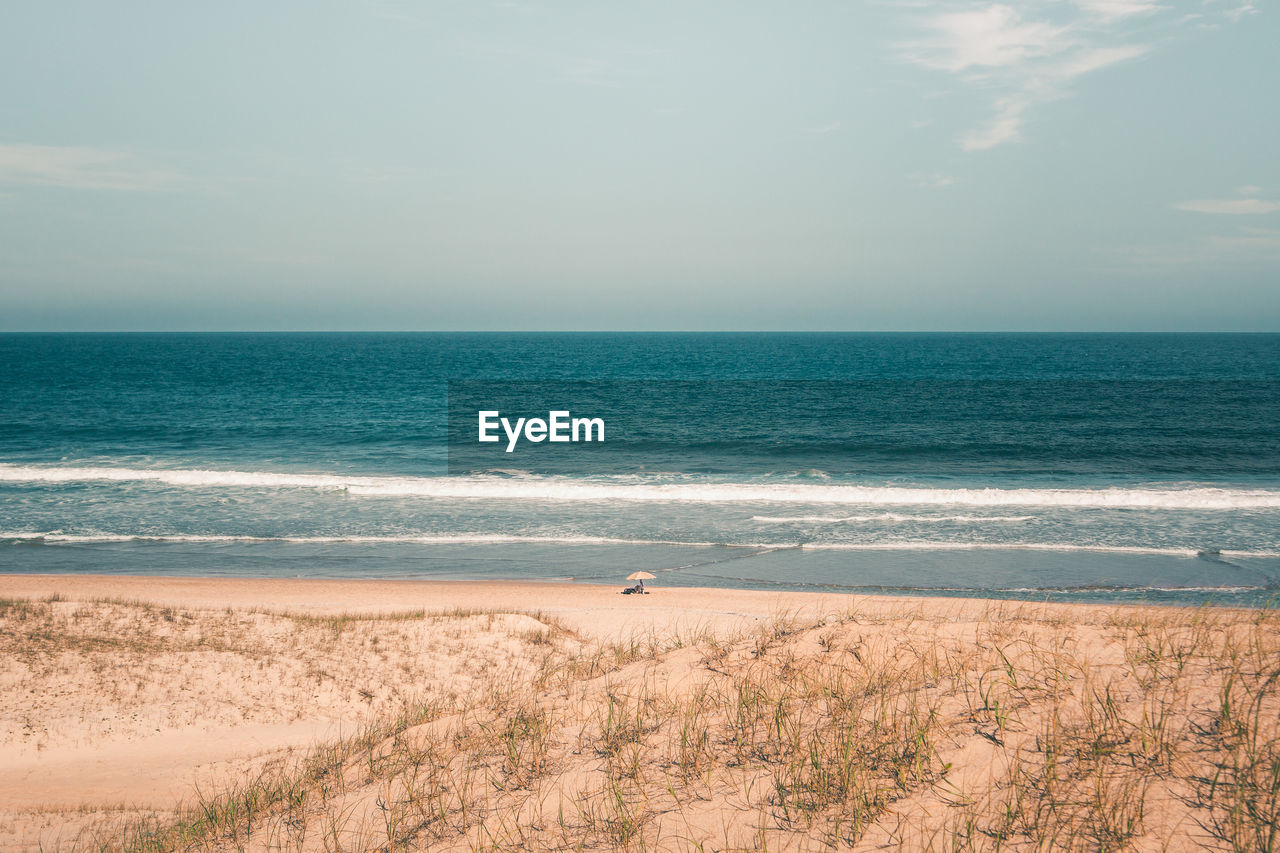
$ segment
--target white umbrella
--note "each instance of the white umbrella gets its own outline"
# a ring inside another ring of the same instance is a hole
[[[638,580],[655,579],[656,576],[650,573],[642,571],[637,571],[627,576],[626,580]]]

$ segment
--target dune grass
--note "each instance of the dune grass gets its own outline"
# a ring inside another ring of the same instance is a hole
[[[785,615],[730,636],[697,629],[669,635],[652,633],[619,643],[586,643],[546,617],[519,632],[537,662],[525,681],[494,679],[470,695],[408,706],[302,758],[270,765],[221,790],[200,792],[174,820],[138,821],[66,841],[62,849],[113,851],[212,850],[826,850],[830,849],[1041,850],[1208,849],[1272,851],[1280,846],[1280,623],[1274,612],[1122,608],[1115,612],[995,602],[977,616],[940,616],[921,604],[805,616]],[[402,614],[404,620],[481,616]]]

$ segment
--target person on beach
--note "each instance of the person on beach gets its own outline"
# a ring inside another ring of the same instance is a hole
[[[644,580],[649,579],[653,579],[655,575],[642,571],[637,571],[628,576],[626,580],[633,580],[638,582],[634,587],[629,587],[622,592],[625,594],[647,594],[644,588]]]

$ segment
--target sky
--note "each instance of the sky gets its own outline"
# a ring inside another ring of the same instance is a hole
[[[1280,10],[1267,0],[848,0],[828,2],[337,0],[194,3],[0,1],[0,331],[159,330],[1280,330]]]

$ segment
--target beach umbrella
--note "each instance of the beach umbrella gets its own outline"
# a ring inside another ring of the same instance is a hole
[[[627,576],[626,580],[642,580],[655,579],[655,575],[642,571],[637,571]]]

